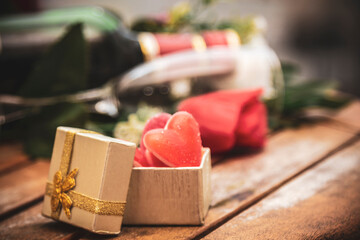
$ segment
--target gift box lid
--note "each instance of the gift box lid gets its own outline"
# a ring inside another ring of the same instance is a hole
[[[104,234],[116,234],[120,232],[123,215],[126,205],[126,201],[132,169],[136,145],[133,143],[105,136],[89,131],[67,127],[58,127],[56,135],[50,167],[43,209],[43,215],[84,228],[93,232]],[[67,198],[71,200],[71,205],[67,207]]]

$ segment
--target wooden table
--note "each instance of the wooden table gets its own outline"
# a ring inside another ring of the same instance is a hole
[[[30,160],[23,154],[21,146],[16,144],[0,144],[0,239],[170,239],[200,238],[211,239],[360,239],[360,102],[353,102],[330,120],[294,129],[287,129],[269,136],[267,147],[260,153],[226,156],[212,168],[212,203],[204,226],[124,226],[120,235],[106,238],[92,234],[80,229],[42,217],[40,213],[49,164],[46,160]]]

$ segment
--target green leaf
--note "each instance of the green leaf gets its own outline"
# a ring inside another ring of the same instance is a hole
[[[51,47],[41,60],[37,63],[33,71],[30,75],[28,79],[23,85],[18,94],[25,97],[47,97],[57,95],[68,94],[73,93],[86,88],[86,81],[88,66],[88,58],[86,41],[85,41],[82,30],[82,24],[77,23],[71,26],[63,37]]]
[[[309,120],[302,117],[298,118],[304,110],[315,107],[319,108],[330,108],[334,109],[342,107],[353,99],[347,95],[337,93],[336,90],[338,83],[332,80],[306,79],[308,80],[299,81],[296,76],[299,76],[300,70],[298,66],[291,64],[282,62],[282,67],[284,79],[284,98],[283,109],[280,116],[277,118],[272,118],[270,110],[274,103],[273,99],[265,101],[269,111],[269,126],[272,130],[276,129],[296,126]]]
[[[332,90],[336,89],[337,83],[333,81],[312,81],[304,83],[290,86],[287,86],[285,90],[284,107],[284,114],[286,115],[295,113],[305,108],[310,107],[327,107],[341,105],[336,103],[337,102],[339,103],[343,101],[346,102],[346,99],[343,100],[333,97],[329,94]]]

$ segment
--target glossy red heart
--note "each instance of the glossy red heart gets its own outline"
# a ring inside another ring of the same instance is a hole
[[[173,167],[199,166],[201,162],[201,150],[202,146],[201,141],[199,128],[198,124],[191,114],[184,112],[177,112],[169,119],[164,129],[154,129],[147,132],[144,136],[144,145],[150,152],[166,165]]]
[[[140,148],[136,148],[134,160],[133,165],[135,167],[148,167],[151,165],[149,165],[145,156],[143,152]]]
[[[159,128],[163,129],[166,125],[166,124],[171,117],[171,114],[167,113],[160,113],[152,117],[146,122],[142,135],[140,144],[140,148],[145,155],[146,148],[143,141],[144,135],[149,131],[153,129]]]
[[[153,154],[147,149],[145,151],[144,157],[145,156],[147,163],[150,167],[170,167],[164,163],[160,160]]]

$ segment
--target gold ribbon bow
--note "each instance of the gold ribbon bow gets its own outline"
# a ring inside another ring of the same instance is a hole
[[[75,187],[75,177],[78,171],[77,167],[76,169],[72,170],[64,180],[63,182],[62,177],[61,171],[57,171],[53,179],[53,191],[51,197],[51,208],[53,212],[57,212],[60,206],[64,209],[66,215],[70,220],[71,214],[70,210],[71,208],[73,203],[71,199],[66,193]]]

